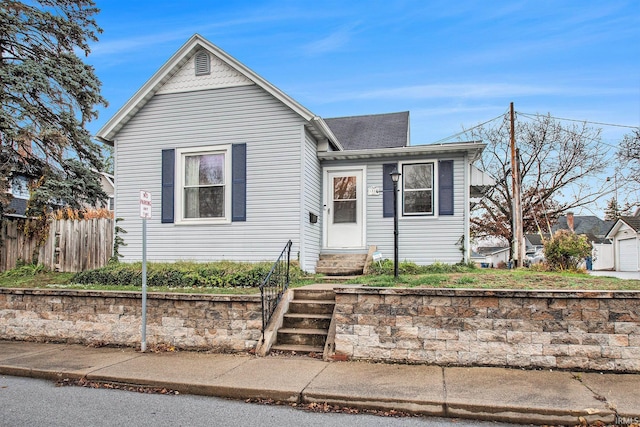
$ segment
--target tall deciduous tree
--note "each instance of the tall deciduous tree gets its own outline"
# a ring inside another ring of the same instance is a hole
[[[6,177],[17,170],[39,178],[39,188],[46,188],[46,194],[40,194],[40,199],[45,205],[55,201],[78,207],[85,203],[92,203],[105,196],[100,187],[97,171],[102,167],[100,146],[91,140],[86,124],[97,116],[97,105],[107,105],[100,93],[100,83],[92,67],[84,63],[80,56],[90,54],[89,42],[97,41],[97,36],[101,31],[93,17],[99,12],[92,0],[37,0],[25,1],[3,0],[0,4],[0,135],[2,146],[0,153],[0,173],[5,179],[0,184],[0,190],[6,189]],[[55,185],[68,181],[71,185]]]
[[[640,129],[636,129],[624,136],[619,146],[618,152],[617,154],[620,161],[627,166],[628,173],[626,177],[626,181],[634,182],[636,186],[640,185]]]
[[[535,233],[540,229],[548,233],[548,225],[554,223],[559,215],[590,203],[602,196],[600,190],[590,181],[604,170],[608,151],[600,139],[600,130],[591,128],[584,124],[565,125],[549,116],[536,116],[529,121],[517,120],[515,130],[522,185],[522,204],[524,233]],[[467,131],[467,137],[484,142],[487,146],[480,161],[482,169],[496,180],[496,186],[475,208],[471,221],[472,233],[476,236],[499,236],[508,242],[512,242],[513,230],[513,215],[511,177],[512,171],[510,153],[510,122],[507,116],[497,125],[486,125]]]

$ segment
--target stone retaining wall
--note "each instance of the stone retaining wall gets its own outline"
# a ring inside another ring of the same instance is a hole
[[[47,341],[108,345],[139,346],[141,339],[141,294],[137,292],[108,292],[61,290],[0,289],[0,339]],[[261,336],[261,308],[259,296],[174,294],[148,293],[147,298],[147,342],[149,346],[170,345],[180,349],[207,350],[222,352],[240,352],[254,349]]]
[[[336,358],[446,365],[532,367],[627,372],[640,372],[640,292],[489,291],[485,290],[360,288],[337,288],[334,325]],[[141,296],[139,292],[111,292],[58,290],[0,289],[0,339],[51,341],[77,343],[140,346]],[[171,345],[179,349],[207,350],[221,352],[240,352],[254,349],[261,337],[260,296],[173,294],[149,293],[147,304],[147,345]]]
[[[640,372],[640,292],[488,291],[483,290],[350,288],[336,289],[335,332],[335,353],[340,358],[469,366],[473,365],[552,368],[630,372]]]

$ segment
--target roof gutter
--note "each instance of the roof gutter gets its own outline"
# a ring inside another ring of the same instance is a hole
[[[441,154],[441,153],[464,152],[469,153],[471,163],[478,159],[487,144],[476,142],[465,142],[463,143],[435,144],[427,145],[420,145],[405,147],[384,148],[378,149],[353,150],[326,152],[318,153],[318,157],[322,160],[337,160],[360,159],[385,158],[394,158],[408,156]]]

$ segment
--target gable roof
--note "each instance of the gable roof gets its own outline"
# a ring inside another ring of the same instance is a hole
[[[404,112],[332,118],[325,119],[326,123],[336,136],[345,150],[353,150],[386,148],[405,147],[409,145],[409,111]]]
[[[222,63],[252,82],[273,96],[307,121],[309,130],[314,136],[320,139],[326,139],[339,151],[343,149],[338,139],[324,121],[280,90],[231,56],[196,33],[116,112],[98,132],[96,136],[99,140],[111,144],[115,136],[123,126],[127,124],[149,101],[174,75],[180,71],[183,65],[193,57],[198,50],[205,49]]]
[[[619,218],[619,219],[623,221],[637,232],[640,231],[640,217],[636,216],[624,216]]]
[[[538,233],[528,233],[524,235],[526,242],[533,246],[542,246],[544,243],[544,239],[548,239],[552,236],[551,235],[545,232],[542,236]]]
[[[599,237],[605,236],[614,224],[612,221],[605,221],[595,216],[574,216],[574,232],[579,235],[584,234]],[[570,230],[567,221],[567,216],[560,216],[556,225],[552,226],[552,233],[554,233],[558,230]]]
[[[636,232],[636,233],[640,233],[640,217],[634,216],[622,216],[616,220],[612,228],[607,232],[606,238],[614,238],[617,233],[624,223]]]

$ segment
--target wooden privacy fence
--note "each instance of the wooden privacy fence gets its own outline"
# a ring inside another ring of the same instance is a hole
[[[48,235],[44,243],[38,241],[38,237],[29,237],[22,231],[29,221],[34,221],[29,219],[9,220],[3,220],[0,229],[0,236],[2,243],[0,250],[0,270],[4,271],[15,267],[19,259],[27,263],[35,263],[42,264],[51,270],[65,272],[78,272],[101,267],[106,265],[112,253],[113,241],[113,219],[98,219],[72,220],[50,220]]]

